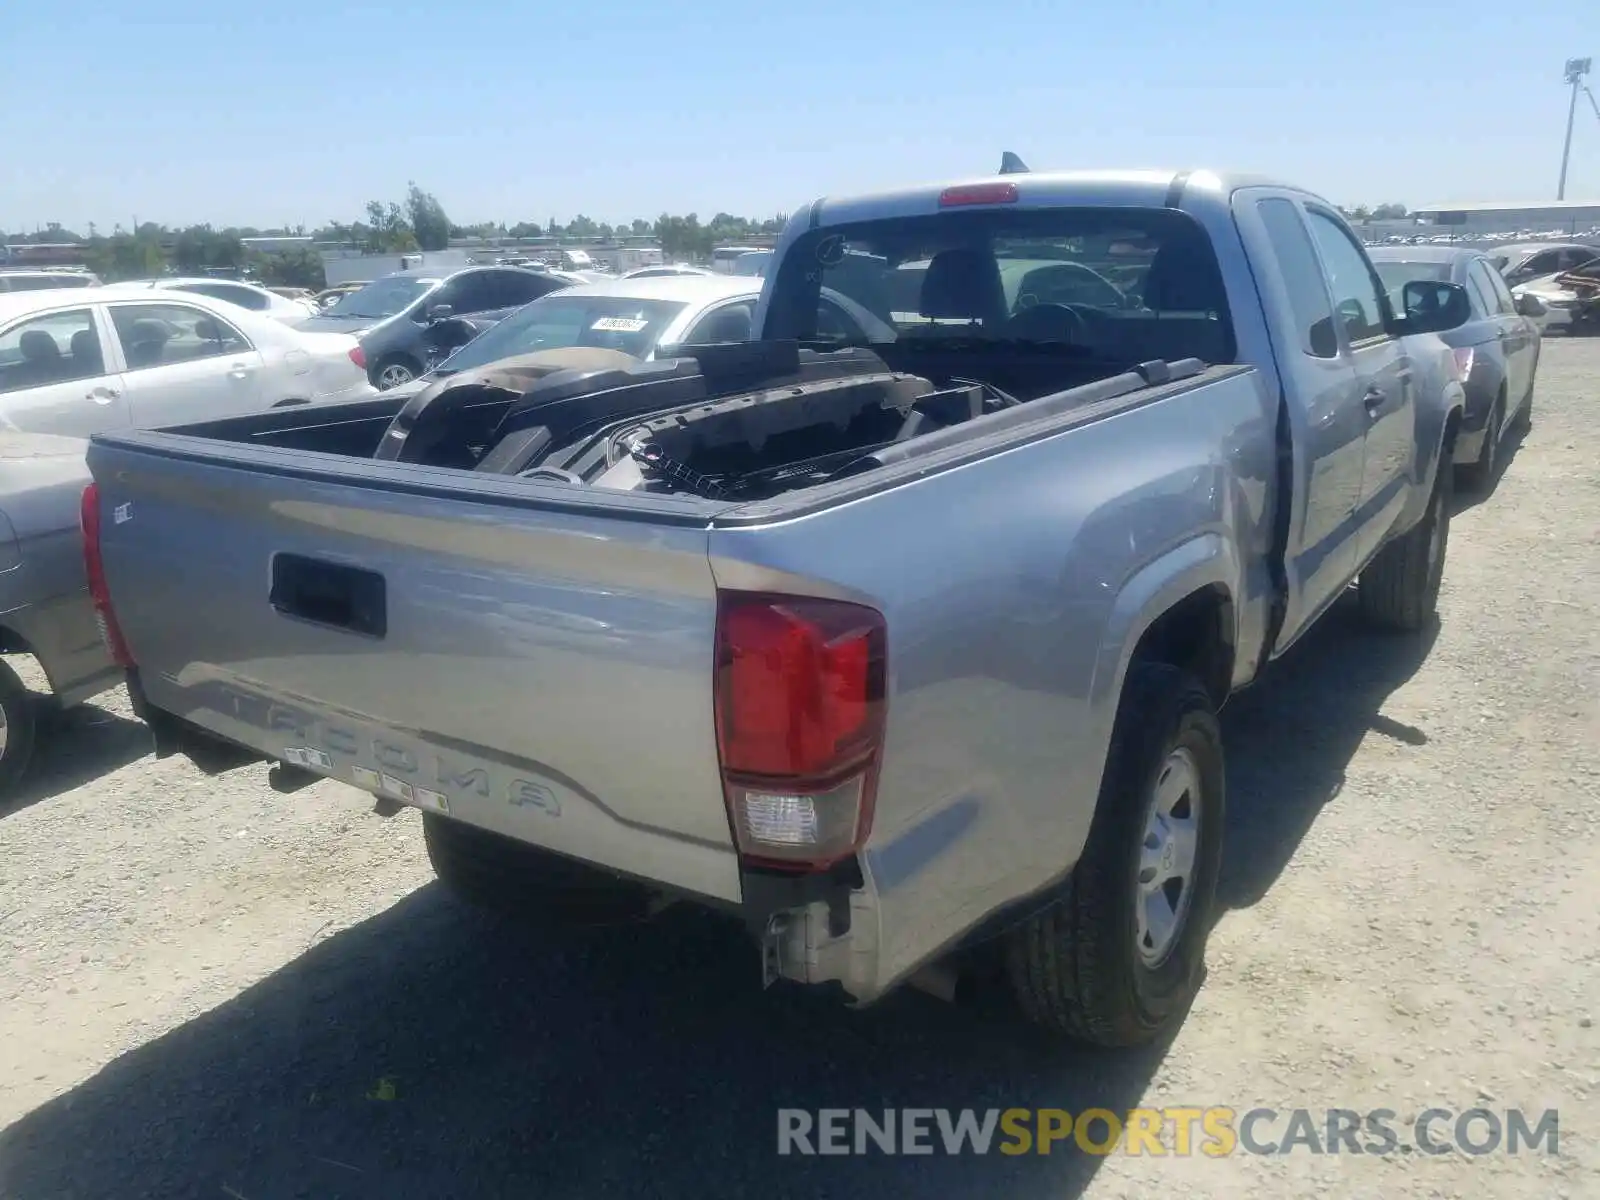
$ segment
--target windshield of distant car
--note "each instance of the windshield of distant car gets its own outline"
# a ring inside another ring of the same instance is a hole
[[[391,276],[376,280],[347,295],[325,311],[328,316],[362,318],[387,318],[404,310],[417,299],[436,288],[440,280],[401,276]]]
[[[1175,210],[1094,208],[1016,209],[986,207],[819,229],[798,239],[776,265],[764,337],[840,345],[817,327],[818,293],[824,287],[855,301],[888,325],[870,335],[874,343],[928,341],[955,352],[1044,351],[1100,361],[1130,362],[1197,357],[1209,362],[1231,362],[1235,351],[1222,277],[1208,237],[1192,218]]]
[[[441,366],[444,373],[475,368],[503,359],[544,350],[577,347],[596,347],[616,350],[643,359],[650,354],[666,328],[687,307],[683,302],[639,299],[610,295],[577,295],[554,293],[529,303],[501,321],[457,352]]]

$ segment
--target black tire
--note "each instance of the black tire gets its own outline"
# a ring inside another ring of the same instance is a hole
[[[652,896],[645,888],[604,871],[438,814],[423,813],[424,842],[436,877],[459,899],[477,908],[522,921],[552,921],[567,925],[604,925],[626,923],[648,916]]]
[[[35,748],[37,733],[37,710],[35,699],[12,669],[0,661],[0,716],[4,722],[0,729],[0,803],[4,803],[26,772]]]
[[[372,368],[371,379],[372,385],[380,390],[385,390],[402,385],[413,380],[423,373],[423,367],[407,355],[393,355],[382,360]],[[405,378],[400,378],[400,373],[404,373]],[[385,382],[387,376],[389,381]]]
[[[1414,633],[1424,630],[1435,617],[1446,558],[1453,497],[1454,472],[1448,467],[1448,451],[1442,453],[1436,481],[1425,516],[1409,532],[1385,545],[1361,573],[1358,583],[1358,597],[1363,616],[1374,626],[1391,631]]]
[[[1024,1013],[1036,1024],[1101,1047],[1126,1047],[1148,1043],[1169,1034],[1184,1019],[1203,978],[1204,947],[1212,925],[1212,908],[1221,862],[1225,800],[1223,744],[1214,704],[1206,689],[1186,672],[1164,663],[1135,663],[1126,680],[1089,838],[1062,897],[1007,935],[1006,958],[1012,988]],[[1170,949],[1160,961],[1148,962],[1139,942],[1140,861],[1150,803],[1174,756],[1180,751],[1191,759],[1200,795],[1198,829],[1186,912],[1180,914]]]
[[[1463,485],[1473,493],[1486,494],[1492,491],[1500,463],[1500,451],[1502,444],[1501,430],[1504,423],[1506,398],[1503,387],[1491,407],[1485,428],[1483,443],[1476,461],[1458,468]]]

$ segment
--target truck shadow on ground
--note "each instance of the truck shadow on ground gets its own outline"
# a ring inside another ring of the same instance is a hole
[[[1422,666],[1438,634],[1437,621],[1419,636],[1378,632],[1367,627],[1357,608],[1353,589],[1251,688],[1235,696],[1225,708],[1222,721],[1228,757],[1228,814],[1225,859],[1219,887],[1218,913],[1259,903],[1280,875],[1324,806],[1340,795],[1347,766],[1369,732],[1413,747],[1427,744],[1426,732],[1384,716],[1380,710],[1387,698]]]
[[[974,1012],[907,992],[854,1014],[818,997],[759,987],[756,955],[734,928],[709,916],[672,909],[653,925],[565,939],[499,925],[461,909],[429,885],[378,916],[329,938],[228,1003],[118,1058],[90,1079],[0,1133],[0,1193],[21,1200],[105,1197],[365,1198],[454,1197],[814,1197],[1069,1198],[1082,1192],[1103,1160],[1058,1143],[1050,1155],[778,1157],[777,1110],[784,1107],[1129,1108],[1140,1103],[1165,1049],[1113,1055],[1069,1049],[1025,1027],[990,994]],[[1375,716],[1385,696],[1422,661],[1427,640],[1367,636],[1338,610],[1257,689],[1238,698],[1225,717],[1234,768],[1225,903],[1250,904],[1277,878],[1369,729],[1426,740]]]
[[[28,807],[88,783],[152,752],[149,730],[143,724],[89,702],[61,712],[46,705],[37,718],[37,741],[28,770],[15,789],[0,799],[0,821]]]

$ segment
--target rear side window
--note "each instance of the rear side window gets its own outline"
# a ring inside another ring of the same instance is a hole
[[[0,333],[0,394],[97,377],[104,373],[103,358],[92,312],[86,309],[47,314],[26,319]]]
[[[1338,345],[1334,334],[1332,305],[1313,245],[1296,206],[1287,199],[1269,198],[1258,202],[1258,211],[1277,259],[1289,296],[1289,300],[1303,352],[1316,357],[1331,358],[1338,356]]]
[[[1483,277],[1494,292],[1496,299],[1496,307],[1501,314],[1516,315],[1516,304],[1501,274],[1490,265],[1487,260],[1480,260],[1476,267],[1483,272]]]
[[[185,304],[117,304],[110,311],[128,370],[133,371],[184,363],[243,352],[251,348],[247,339],[227,322],[211,314]]]

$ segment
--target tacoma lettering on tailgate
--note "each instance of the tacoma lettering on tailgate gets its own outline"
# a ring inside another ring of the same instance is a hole
[[[195,689],[204,695],[204,704],[236,720],[295,742],[283,753],[286,761],[332,775],[345,775],[366,790],[382,790],[410,802],[420,802],[417,792],[427,796],[426,806],[448,811],[448,805],[435,800],[430,784],[444,790],[446,799],[495,798],[518,808],[532,808],[553,817],[562,815],[559,798],[551,787],[539,779],[521,777],[489,767],[458,762],[429,747],[414,749],[357,727],[337,724],[306,710],[251,693],[234,685],[218,682]],[[353,760],[342,765],[338,759],[359,760],[369,756],[381,770],[377,773]]]

